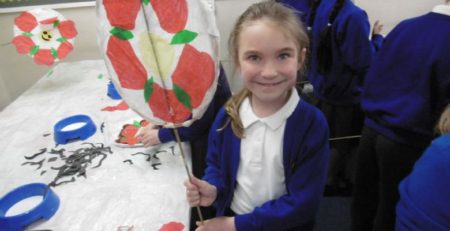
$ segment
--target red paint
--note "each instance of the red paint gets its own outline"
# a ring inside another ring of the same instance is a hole
[[[52,17],[54,18],[44,19],[46,20],[42,20],[38,23],[43,24],[52,24],[57,21],[57,17]]]
[[[58,25],[58,29],[60,33],[63,38],[70,39],[74,38],[77,34],[77,31],[74,22],[70,20],[66,20],[59,23],[61,24]]]
[[[159,230],[160,231],[182,231],[184,229],[184,225],[182,223],[178,222],[176,222],[172,221],[172,222],[167,223],[162,226]]]
[[[141,8],[141,0],[103,0],[104,9],[106,10],[106,14],[109,21],[112,26],[117,27],[124,29],[131,30],[135,28],[135,21],[138,13]]]
[[[108,106],[100,110],[103,111],[107,111],[111,112],[116,111],[121,111],[126,110],[130,107],[128,105],[125,101],[121,101],[118,105],[114,106]]]
[[[148,101],[149,106],[152,111],[154,116],[163,120],[167,122],[175,123],[175,124],[184,122],[190,117],[191,113],[188,108],[187,108],[180,102],[178,100],[172,90],[168,90],[161,87],[155,82],[153,85],[153,92]]]
[[[23,12],[22,14],[15,18],[15,25],[17,25],[19,29],[25,32],[29,32],[33,30],[38,24],[35,17],[31,14],[27,12]]]
[[[57,50],[58,58],[60,59],[64,59],[68,54],[69,53],[73,50],[73,46],[72,44],[68,42],[63,42],[65,43],[61,43]]]
[[[131,45],[128,41],[122,40],[114,36],[110,36],[107,47],[107,55],[118,77],[120,83],[123,88],[137,90],[144,89],[145,84],[147,79],[147,75],[145,67],[141,63],[135,53]]]
[[[31,38],[26,36],[25,36],[20,35],[13,38],[12,42],[15,46],[18,53],[21,54],[28,54],[30,51],[35,45]]]
[[[165,30],[170,33],[176,33],[184,29],[186,25],[188,13],[188,8],[186,0],[151,0],[150,2],[159,20],[161,27]]]
[[[52,65],[54,62],[54,58],[52,54],[50,49],[40,49],[34,56],[34,60],[36,64]]]
[[[200,52],[192,46],[187,44],[183,49],[182,53],[179,60],[177,67],[173,75],[173,82],[175,83],[188,93],[191,98],[192,107],[195,108],[199,106],[203,100],[206,93],[213,83],[215,76],[214,62],[210,55],[204,52]]]

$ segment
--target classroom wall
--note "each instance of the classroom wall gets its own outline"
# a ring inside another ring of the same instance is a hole
[[[21,12],[15,12],[11,13],[0,13],[0,111],[48,72],[52,67],[42,66],[34,64],[31,58],[27,56],[17,54],[13,45],[9,43],[13,37],[13,29],[14,19]],[[422,14],[431,10],[433,6],[445,2],[445,0],[398,0],[394,1],[386,0],[354,0],[355,3],[366,10],[372,23],[379,18],[385,26],[384,34],[391,30],[400,20],[410,17]],[[95,22],[96,18],[94,6],[86,6],[82,7],[56,9],[66,18],[75,21],[79,33],[75,41],[75,50],[62,62],[67,62],[91,59],[100,59],[101,57],[97,47]],[[237,16],[249,5],[260,0],[216,0],[217,21],[221,35],[221,58],[229,79],[233,91],[237,91],[241,86],[241,82],[239,76],[233,72],[233,66],[231,61],[228,56],[227,47],[227,38],[233,23]]]

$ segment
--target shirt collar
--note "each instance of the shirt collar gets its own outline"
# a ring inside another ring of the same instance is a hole
[[[240,114],[244,129],[247,128],[255,122],[260,121],[264,123],[268,126],[273,130],[274,130],[281,126],[286,119],[290,116],[295,109],[297,105],[300,100],[298,93],[295,88],[293,88],[289,98],[285,105],[272,115],[264,118],[260,118],[254,113],[250,103],[249,97],[245,98],[241,105],[240,110]]]
[[[432,12],[446,15],[450,16],[450,5],[444,4],[446,5],[441,4],[443,5],[438,5],[433,8]]]

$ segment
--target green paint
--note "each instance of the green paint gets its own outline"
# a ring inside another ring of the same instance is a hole
[[[59,26],[60,22],[61,21],[57,20],[53,23],[53,27],[56,28]]]
[[[100,74],[96,77],[99,79],[103,79],[103,74]]]
[[[192,111],[192,106],[190,96],[181,88],[178,85],[174,84],[173,85],[173,90],[177,99],[185,106],[191,111]]]
[[[149,4],[150,0],[142,0],[142,2],[145,3],[143,4],[147,6]]]
[[[56,49],[52,48],[51,49],[51,53],[54,59],[58,58],[58,54]]]
[[[137,127],[138,128],[142,127],[141,126],[140,122],[138,121],[133,121],[133,126]]]
[[[22,35],[24,36],[31,37],[34,35],[32,33],[28,32],[23,32]]]
[[[34,56],[39,50],[39,46],[37,45],[35,46],[30,50],[29,54],[30,56]]]
[[[54,72],[52,68],[47,74],[47,77],[51,76],[53,73]]]
[[[170,45],[178,44],[184,44],[189,43],[195,39],[197,37],[198,33],[187,30],[183,30],[179,32],[172,38]]]
[[[116,27],[112,28],[114,29],[111,29],[110,33],[118,38],[122,40],[128,40],[133,38],[134,37],[132,33],[133,32],[131,32],[127,30]]]
[[[55,40],[61,43],[63,43],[67,41],[67,39],[62,37],[59,38]]]
[[[144,88],[144,93],[145,101],[147,104],[152,94],[154,89],[153,88],[153,82],[154,84],[153,76],[148,80],[147,81]]]

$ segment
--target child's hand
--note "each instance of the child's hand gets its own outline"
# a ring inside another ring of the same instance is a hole
[[[144,146],[145,147],[149,147],[161,143],[159,139],[158,133],[159,129],[155,126],[152,124],[148,124],[147,126],[143,127],[141,127],[139,131],[137,136],[140,141]]]
[[[186,180],[184,184],[186,188],[186,192],[188,203],[189,201],[190,206],[194,207],[195,206],[210,206],[215,200],[217,196],[217,191],[216,187],[203,180],[201,180],[193,176],[192,176],[190,181]]]
[[[383,24],[381,24],[379,20],[375,20],[377,21],[375,22],[373,28],[372,35],[376,35],[381,34],[383,28]]]
[[[234,222],[234,217],[217,217],[212,219],[206,220],[202,223],[198,221],[197,220],[196,225],[199,227],[195,230],[197,231],[210,231],[208,230],[215,231],[234,231],[236,230]]]

